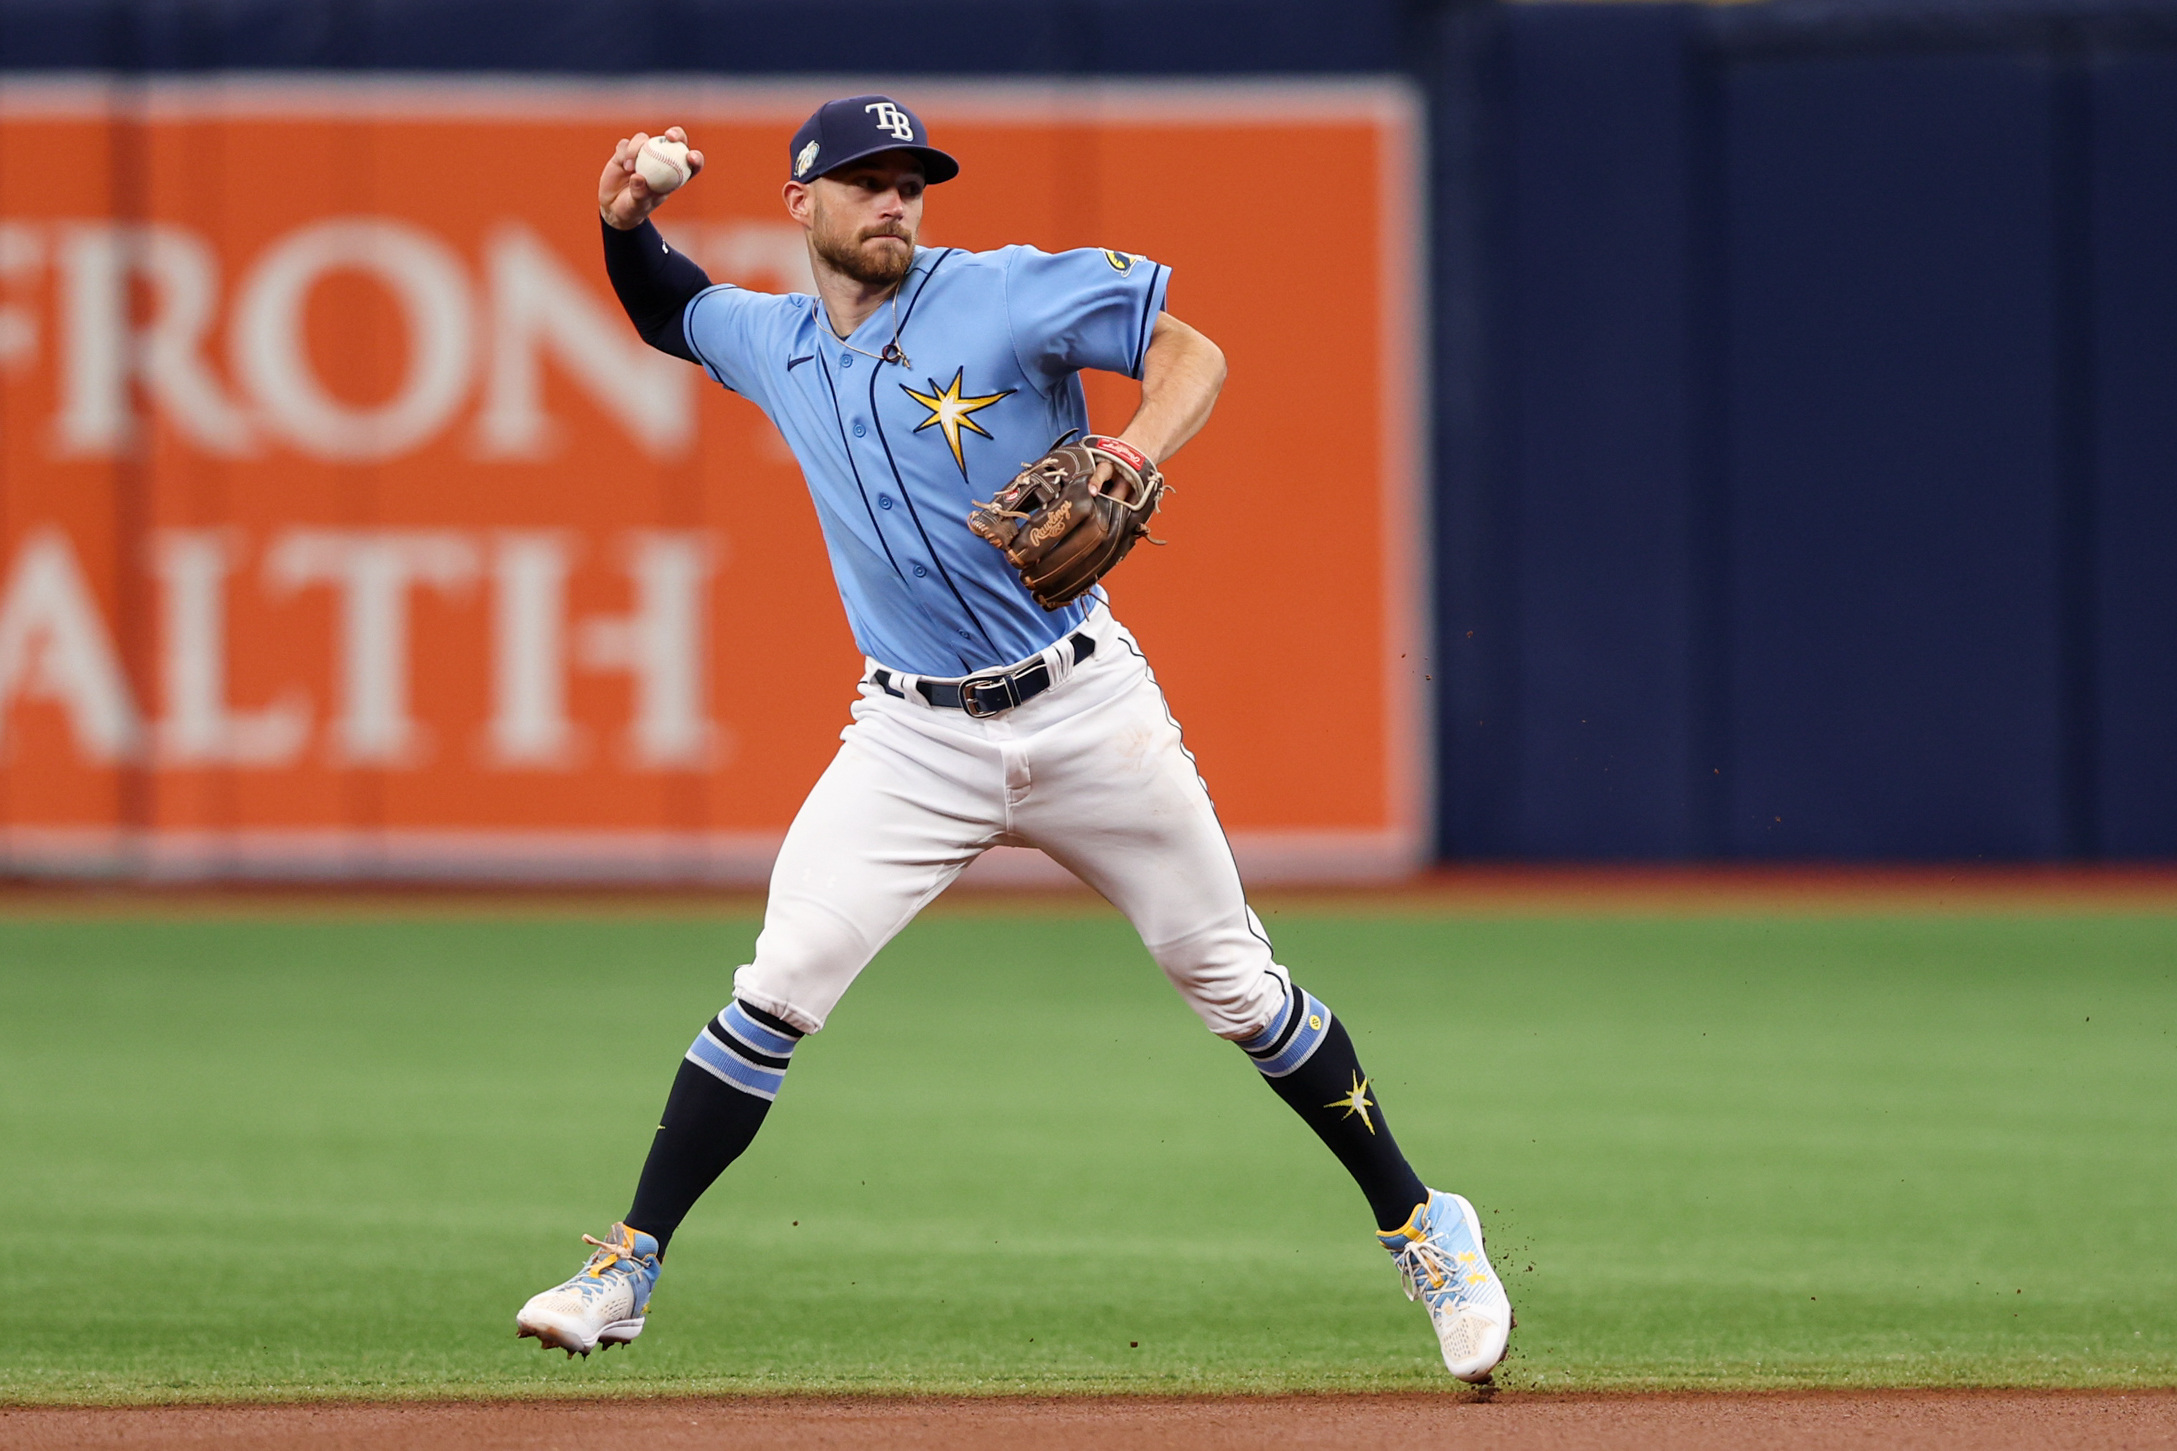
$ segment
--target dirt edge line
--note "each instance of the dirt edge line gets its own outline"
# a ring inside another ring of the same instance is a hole
[[[2081,867],[1891,866],[1520,866],[1445,867],[1392,883],[1361,885],[1267,884],[1250,893],[1266,912],[1516,916],[1595,915],[2020,915],[2098,913],[2177,914],[2177,865]],[[163,917],[655,917],[746,918],[761,915],[764,894],[753,889],[581,885],[481,888],[444,885],[177,885],[0,881],[0,920]],[[1078,886],[954,887],[929,909],[936,915],[1041,913],[1100,916],[1112,910],[1090,890]]]
[[[571,1393],[555,1388],[538,1395],[423,1393],[411,1396],[129,1400],[0,1400],[0,1412],[202,1412],[309,1409],[360,1410],[629,1405],[767,1406],[777,1408],[864,1407],[1116,1407],[1270,1405],[1611,1404],[1615,1403],[1776,1404],[1878,1399],[1914,1401],[2061,1400],[2141,1398],[2177,1402],[2177,1383],[2070,1387],[1992,1384],[1940,1386],[1806,1386],[1740,1389],[1683,1387],[1575,1389],[1448,1386],[1438,1389],[1230,1392],[996,1391],[984,1393],[873,1389],[860,1391],[784,1390],[644,1393],[640,1388],[613,1388]]]

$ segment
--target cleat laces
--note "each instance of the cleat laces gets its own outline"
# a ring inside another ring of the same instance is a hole
[[[1409,1300],[1420,1301],[1426,1293],[1440,1291],[1455,1283],[1456,1267],[1451,1255],[1432,1238],[1420,1238],[1412,1241],[1394,1254],[1394,1262],[1399,1272]]]
[[[585,1299],[608,1291],[616,1281],[638,1277],[645,1268],[643,1258],[632,1253],[632,1243],[601,1240],[585,1234],[582,1240],[594,1248],[583,1270],[566,1285]],[[621,1267],[615,1275],[615,1266]]]
[[[586,1244],[595,1247],[582,1273],[593,1276],[600,1276],[615,1263],[624,1260],[633,1262],[634,1258],[629,1252],[631,1246],[615,1242],[597,1239],[585,1233],[582,1237]]]

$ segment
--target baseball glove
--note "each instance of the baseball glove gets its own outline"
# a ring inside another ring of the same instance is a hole
[[[1042,458],[1025,466],[991,502],[975,504],[968,517],[969,528],[1002,550],[1040,605],[1052,611],[1078,598],[1121,561],[1137,540],[1148,536],[1148,524],[1166,489],[1162,475],[1146,456],[1122,439],[1089,434],[1075,442],[1070,431]],[[1095,479],[1100,462],[1111,465],[1111,477],[1100,486]]]

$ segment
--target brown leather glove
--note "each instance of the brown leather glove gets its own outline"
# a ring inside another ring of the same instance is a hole
[[[976,504],[968,517],[969,528],[1002,550],[1040,605],[1052,611],[1077,598],[1120,562],[1138,539],[1147,537],[1149,521],[1166,489],[1162,475],[1147,457],[1124,440],[1092,434],[1074,442],[1070,433],[1061,437],[1048,454],[1027,466],[987,504]],[[1100,486],[1096,481],[1099,464],[1110,464],[1111,477]]]

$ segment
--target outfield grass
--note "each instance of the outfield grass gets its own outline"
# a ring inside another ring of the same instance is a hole
[[[575,1363],[512,1338],[512,1311],[580,1261],[579,1235],[620,1215],[675,1060],[749,950],[756,923],[668,918],[0,921],[0,1209],[10,1230],[9,1297],[19,1328],[0,1348],[0,1401],[824,1389],[968,1390],[1385,1388],[1444,1384],[1421,1313],[1401,1298],[1354,1189],[1233,1049],[1207,1037],[1112,916],[927,918],[884,954],[796,1064],[762,1139],[682,1230],[642,1342]],[[1350,1022],[1394,1126],[1425,1176],[1480,1203],[1522,1320],[1501,1382],[1519,1387],[2177,1383],[2177,918],[1500,919],[1274,914],[1282,958]]]

